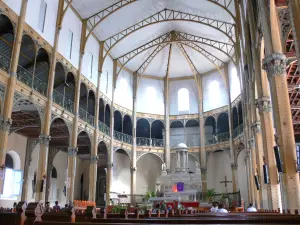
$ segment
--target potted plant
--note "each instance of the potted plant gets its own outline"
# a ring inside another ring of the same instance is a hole
[[[212,199],[216,193],[215,189],[208,189],[207,192],[208,202],[211,203],[212,201]]]

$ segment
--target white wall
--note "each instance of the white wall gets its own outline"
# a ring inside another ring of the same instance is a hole
[[[26,16],[25,20],[27,24],[28,24],[50,44],[53,45],[54,43],[54,38],[56,25],[56,21],[58,8],[58,0],[44,0],[47,4],[47,9],[45,21],[44,32],[41,31],[38,26],[40,10],[41,0],[28,0],[28,2]]]
[[[233,63],[231,62],[230,61],[228,70],[229,74],[230,86],[230,91],[231,101],[233,102],[241,93],[240,85],[240,81],[238,77],[237,71]]]
[[[80,48],[81,30],[82,24],[80,20],[75,13],[71,10],[67,10],[63,22],[62,29],[60,33],[60,37],[59,41],[58,50],[66,59],[70,61],[75,68],[78,69],[79,57]],[[69,31],[70,29],[73,33],[72,55],[71,60],[69,57],[68,52],[67,54],[68,47],[67,43],[69,38]]]
[[[119,75],[116,83],[115,98],[115,103],[124,107],[128,109],[132,110],[133,102],[133,79],[132,75],[128,72],[124,70],[122,70]]]
[[[111,192],[123,193],[127,194],[130,193],[130,181],[131,177],[130,170],[130,161],[129,157],[125,154],[119,152],[115,152],[113,156],[113,165],[114,163],[113,171],[113,178]],[[137,186],[139,185],[137,182]]]
[[[108,56],[107,56],[104,61],[102,71],[100,85],[100,91],[104,94],[110,99],[112,98],[112,89],[113,71],[113,60]]]
[[[207,162],[207,188],[210,189],[214,189],[218,193],[226,193],[225,185],[219,182],[224,181],[226,175],[228,181],[232,181],[232,175],[230,161],[229,155],[224,151],[221,152],[216,152],[209,155]],[[228,192],[232,192],[232,183],[228,183],[230,184],[227,184],[227,190]]]
[[[83,198],[86,200],[88,200],[89,188],[89,171],[90,161],[88,160],[82,160],[81,158],[77,157],[76,158],[76,172],[75,179],[74,196],[74,200],[80,200],[81,194],[81,175],[83,174],[84,179],[83,180]]]
[[[162,161],[159,157],[153,154],[146,154],[141,157],[137,162],[137,180],[136,193],[139,194],[144,194],[148,191],[156,191],[156,182],[159,176],[161,175]]]
[[[3,0],[8,6],[10,8],[18,15],[20,14],[21,7],[22,1],[23,0]]]
[[[189,100],[190,114],[194,114],[198,113],[198,92],[196,83],[194,79],[189,79],[191,80],[171,81],[169,84],[169,91],[170,111],[170,115],[178,115],[178,91],[182,88],[184,88],[188,89],[189,93]]]
[[[228,105],[228,98],[224,82],[222,78],[222,77],[218,71],[217,71],[205,76],[204,76],[202,81],[203,95],[204,100],[203,103],[203,108],[204,112],[208,111]]]
[[[90,36],[87,42],[84,55],[83,60],[82,74],[87,78],[96,86],[98,85],[98,70],[99,48],[100,48],[99,44],[96,39],[92,36]],[[91,61],[91,56],[90,54],[94,55],[93,56],[92,75],[91,77],[90,67]]]
[[[164,115],[164,81],[145,78],[142,78],[139,83],[138,89],[137,92],[137,112]],[[152,88],[155,90],[155,94],[154,94],[150,91]]]
[[[16,134],[12,133],[14,134],[9,135],[8,140],[8,151],[6,152],[13,151],[17,154],[18,154],[20,161],[21,161],[20,168],[15,168],[15,159],[14,162],[14,169],[19,169],[23,171],[24,174],[24,166],[26,151],[27,138],[23,136]],[[21,200],[21,193],[20,196],[18,196],[16,200],[5,200],[1,199],[0,202],[0,207],[7,207],[12,208],[14,202],[17,202]]]

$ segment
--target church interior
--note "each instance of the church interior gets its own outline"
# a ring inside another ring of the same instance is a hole
[[[36,213],[40,206],[44,214],[58,205],[72,210],[72,216],[80,212],[89,215],[106,218],[111,211],[115,214],[126,207],[126,213],[146,215],[142,208],[155,208],[154,214],[170,216],[175,209],[185,209],[187,214],[203,211],[207,213],[214,202],[225,207],[231,214],[230,219],[237,220],[237,212],[243,213],[252,204],[257,210],[257,218],[268,212],[274,214],[274,223],[285,224],[287,220],[299,221],[300,196],[300,74],[298,63],[300,56],[300,0],[295,0],[0,0],[0,218],[6,218],[8,208],[17,215],[19,207],[24,211],[33,210],[36,218],[49,218]],[[296,217],[279,217],[288,212]],[[169,210],[160,208],[166,203]]]

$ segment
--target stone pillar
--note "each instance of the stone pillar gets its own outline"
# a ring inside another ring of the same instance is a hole
[[[74,191],[75,183],[76,165],[76,158],[78,150],[78,148],[69,147],[68,150],[68,159],[67,166],[68,164],[67,171],[66,193],[66,203],[70,205],[73,205],[74,199]]]
[[[295,45],[296,53],[298,61],[299,63],[300,61],[300,22],[299,24],[300,18],[300,1],[298,0],[289,0],[288,3],[289,12],[290,16],[290,20],[292,27],[293,34]]]
[[[237,170],[238,166],[237,163],[231,163],[232,178],[232,182],[233,192],[237,192],[238,191],[237,188]]]
[[[36,192],[35,201],[37,201],[37,202],[45,199],[46,188],[47,168],[48,155],[49,147],[49,143],[51,139],[51,137],[47,135],[40,135],[39,138],[40,148],[38,162],[37,173]]]
[[[252,157],[253,159],[252,153],[253,152],[249,151],[248,164],[248,169],[250,178],[249,182],[250,180],[250,192],[251,198],[250,198],[253,204],[257,205],[256,201],[255,200],[255,194],[254,194],[256,186],[255,185],[253,169],[252,162]]]
[[[96,201],[96,191],[97,173],[97,168],[98,156],[93,155],[91,156],[90,157],[90,162],[89,179],[89,201]]]
[[[207,168],[205,168],[201,167],[201,175],[202,189],[203,197],[207,195],[205,195],[207,191]],[[208,199],[203,199],[201,200],[205,201]]]
[[[10,75],[6,89],[5,98],[3,108],[3,115],[0,119],[0,165],[3,166],[5,165],[5,159],[7,148],[9,131],[12,123],[11,116],[12,112],[14,95],[15,87],[17,79],[17,71],[20,51],[22,39],[26,13],[28,0],[22,0],[22,4],[19,18],[18,19],[18,23],[13,46],[12,53],[10,68]],[[3,184],[4,180],[0,178],[0,193],[2,193]]]
[[[245,168],[247,179],[248,195],[248,203],[252,202],[251,195],[251,188],[252,188],[250,184],[251,176],[251,174],[249,172],[248,162],[249,154],[248,156],[249,152],[244,158]]]
[[[169,80],[167,76],[164,81],[164,88],[165,112],[165,147],[164,151],[165,157],[165,161],[167,169],[168,170],[170,170],[171,166],[170,157],[170,131],[169,112]]]
[[[137,97],[137,92],[138,80],[137,73],[134,73],[133,76],[133,101],[132,120],[133,125],[132,128],[132,142],[131,169],[131,194],[131,204],[135,204],[135,200],[134,196],[136,193],[136,160],[137,156],[136,151],[136,135],[137,115],[136,109]]]

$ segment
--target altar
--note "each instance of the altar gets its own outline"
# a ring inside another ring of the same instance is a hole
[[[163,197],[160,198],[161,201],[166,201],[167,205],[174,202],[178,202],[185,207],[198,207],[200,202],[197,202],[197,193],[202,192],[201,171],[198,162],[196,165],[196,172],[194,173],[190,172],[188,165],[188,149],[186,145],[182,143],[177,146],[175,150],[176,152],[176,167],[167,171],[165,164],[163,164],[162,169],[161,176],[158,178],[157,183],[158,192],[163,193]],[[173,202],[169,201],[168,202],[169,198],[174,198]],[[176,207],[175,205],[172,207]]]

